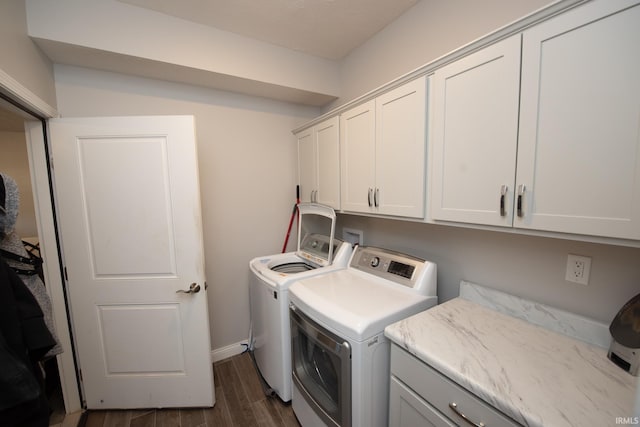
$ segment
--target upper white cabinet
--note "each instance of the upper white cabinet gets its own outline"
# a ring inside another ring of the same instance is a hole
[[[637,1],[615,1],[599,0],[584,4],[532,27],[523,33],[520,63],[520,35],[504,40],[437,70],[434,76],[432,138],[433,162],[431,213],[433,219],[628,239],[640,239],[640,78],[640,8]]]
[[[522,188],[521,211],[514,219],[515,227],[632,239],[640,239],[640,6],[637,1],[616,1],[600,0],[584,5],[532,28],[523,34],[521,109],[516,185]]]
[[[372,100],[344,112],[340,117],[341,177],[341,202],[343,210],[358,212],[368,212],[372,209],[372,192],[375,185],[375,100]]]
[[[316,146],[313,134],[313,128],[308,128],[296,134],[298,153],[298,183],[300,191],[300,200],[303,202],[311,202],[315,193],[317,180],[317,167]]]
[[[298,158],[300,197],[302,202],[312,202],[324,204],[340,210],[340,173],[339,118],[335,116],[296,134],[298,146]]]
[[[519,100],[521,36],[517,35],[497,43],[437,70],[433,76],[432,95],[432,108],[433,120],[430,126],[432,132],[431,145],[432,152],[431,214],[434,219],[502,226],[512,226],[518,125],[518,106]]]
[[[382,214],[388,215],[420,218],[424,217],[425,195],[426,119],[426,99],[427,81],[426,77],[421,77],[343,113],[340,119],[340,134],[342,183],[341,187],[342,207],[345,211]]]

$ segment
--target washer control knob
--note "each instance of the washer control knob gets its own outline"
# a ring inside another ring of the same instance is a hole
[[[372,258],[370,263],[371,267],[378,267],[378,266],[380,263],[380,258],[376,256]]]

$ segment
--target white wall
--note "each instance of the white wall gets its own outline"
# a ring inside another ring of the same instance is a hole
[[[438,58],[524,16],[550,3],[550,0],[486,0],[480,1],[458,0],[422,0],[389,25],[347,56],[343,61],[341,67],[341,97],[326,107],[325,111],[338,106]]]
[[[273,101],[191,86],[74,67],[56,65],[55,72],[58,108],[62,116],[159,115],[185,114],[194,115],[196,120],[207,279],[212,340],[212,349],[218,349],[247,339],[249,324],[248,284],[249,274],[248,263],[253,257],[280,252],[295,196],[296,170],[296,148],[291,129],[318,114],[317,110]]]
[[[28,89],[52,107],[56,105],[55,91],[53,77],[53,66],[51,62],[27,36],[27,27],[25,7],[25,0],[1,0],[0,5],[0,73],[5,73],[20,84]]]

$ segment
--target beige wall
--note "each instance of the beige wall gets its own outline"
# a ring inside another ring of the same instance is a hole
[[[549,238],[538,237],[404,221],[371,218],[342,214],[338,218],[337,235],[341,235],[343,227],[364,230],[364,244],[383,247],[411,254],[438,263],[438,293],[441,303],[457,296],[460,280],[466,280],[582,315],[608,324],[623,304],[640,291],[640,249]],[[567,258],[569,253],[592,257],[589,286],[564,281]]]
[[[290,130],[318,114],[318,110],[220,91],[68,66],[55,66],[59,110],[62,116],[155,115],[187,114],[195,116],[196,121],[206,264],[212,343],[214,350],[248,339],[249,307],[248,299],[249,261],[254,257],[280,252],[295,196],[296,170],[296,145]]]
[[[25,6],[25,0],[1,0],[0,5],[0,71],[7,74],[50,106],[56,106],[56,99],[53,75],[53,65],[48,59],[27,36],[27,28]]]
[[[20,206],[18,218],[16,224],[16,232],[22,238],[38,236],[35,216],[34,205],[27,151],[26,141],[24,132],[18,132],[0,131],[0,172],[12,177],[17,183],[20,193]]]
[[[532,12],[551,2],[550,0],[486,0],[480,1],[458,0],[421,0],[404,14],[346,57],[341,64],[341,97],[326,107],[325,111],[340,105],[436,59]]]
[[[40,41],[51,52],[61,58],[64,63],[190,83],[195,82],[208,87],[231,87],[238,92],[264,96],[296,93],[302,97],[313,94],[335,97],[339,89],[339,68],[336,62],[317,57],[232,33],[130,5],[116,0],[27,0],[29,34]],[[95,55],[98,51],[108,55]]]

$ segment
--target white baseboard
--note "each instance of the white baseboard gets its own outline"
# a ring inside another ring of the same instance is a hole
[[[247,349],[246,345],[247,341],[245,340],[221,348],[215,349],[211,351],[211,359],[213,363],[236,355],[241,353]]]

